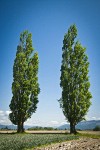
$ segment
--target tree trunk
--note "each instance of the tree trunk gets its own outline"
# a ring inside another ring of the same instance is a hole
[[[70,134],[76,134],[76,131],[75,126],[71,121],[70,123]]]
[[[23,122],[19,122],[17,128],[17,133],[23,133],[24,131],[24,125],[23,127],[24,123]]]

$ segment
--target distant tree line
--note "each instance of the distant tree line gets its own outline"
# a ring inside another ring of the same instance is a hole
[[[59,130],[57,128],[49,127],[41,127],[38,126],[34,127],[28,128],[28,130]]]
[[[92,130],[95,131],[100,131],[100,126],[98,125]]]

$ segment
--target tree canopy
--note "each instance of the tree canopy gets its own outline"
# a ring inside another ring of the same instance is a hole
[[[86,48],[83,47],[79,41],[75,41],[75,39],[77,36],[77,29],[75,25],[71,25],[64,37],[62,51],[62,59],[61,70],[60,85],[62,89],[62,95],[59,101],[60,102],[60,106],[66,118],[70,123],[70,133],[74,133],[76,132],[75,127],[75,125],[79,122],[83,120],[91,104],[90,98],[91,100],[92,96],[89,90],[90,86],[89,78],[88,74],[89,70],[89,66],[88,57],[86,54]]]
[[[17,47],[16,57],[14,61],[13,71],[13,75],[12,92],[13,96],[12,97],[10,105],[9,105],[11,112],[9,115],[9,117],[12,123],[16,125],[18,125],[18,127],[17,131],[19,132],[23,132],[24,130],[23,125],[26,120],[31,117],[32,114],[36,112],[38,100],[38,95],[40,91],[38,80],[38,63],[39,65],[38,53],[36,52],[34,52],[34,48],[32,46],[32,34],[27,31],[24,31],[24,32],[20,34],[20,41],[18,46]]]

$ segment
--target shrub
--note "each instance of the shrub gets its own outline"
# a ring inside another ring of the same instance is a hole
[[[100,126],[99,125],[97,126],[92,130],[95,131],[100,131]]]

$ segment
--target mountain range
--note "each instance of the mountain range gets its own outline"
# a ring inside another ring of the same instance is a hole
[[[92,120],[88,121],[83,121],[79,123],[76,125],[76,129],[85,130],[93,130],[96,126],[100,126],[100,120]],[[0,123],[0,129],[7,129],[5,128],[9,129],[13,129],[13,130],[17,129],[17,126],[13,125],[1,125]],[[70,127],[70,125],[66,123],[67,124],[65,124],[61,126],[57,127],[57,129],[62,130],[69,129]],[[33,127],[34,128],[37,126],[29,126],[25,125],[24,128],[27,129]]]
[[[1,125],[0,123],[0,129],[5,129],[16,130],[17,128],[17,126],[15,125]],[[24,128],[27,129],[31,127],[32,126],[29,126],[25,125]]]
[[[76,125],[76,129],[85,130],[93,130],[96,126],[100,126],[100,120],[92,120],[88,121],[83,121],[79,123]],[[57,128],[61,130],[62,130],[71,128],[70,127],[70,125],[69,124],[65,124]]]

